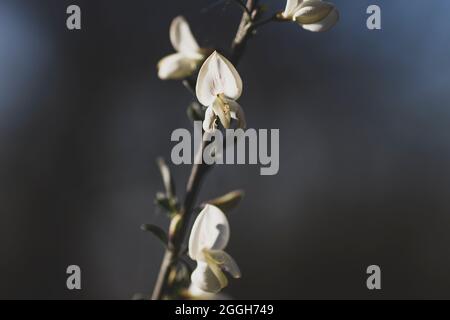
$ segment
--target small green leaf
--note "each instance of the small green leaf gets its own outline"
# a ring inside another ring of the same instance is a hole
[[[237,190],[230,192],[220,197],[208,201],[205,203],[210,204],[216,206],[222,210],[222,211],[227,212],[235,208],[239,204],[242,199],[244,195],[244,191],[240,190]]]
[[[157,164],[159,168],[162,178],[167,198],[174,198],[176,193],[175,192],[175,184],[169,168],[163,158],[158,158],[157,160]]]
[[[164,230],[163,230],[159,227],[155,225],[149,224],[144,224],[141,226],[141,230],[150,232],[155,236],[156,236],[166,247],[168,243],[168,239],[167,235]]]
[[[188,107],[187,110],[187,114],[190,120],[195,121],[202,121],[204,117],[204,112],[200,104],[196,102],[192,102]]]
[[[178,203],[176,198],[167,198],[166,194],[161,193],[157,193],[155,199],[155,204],[162,208],[163,209],[168,213],[169,217],[172,217],[177,214],[178,210]]]
[[[185,285],[186,286],[188,286],[190,282],[190,277],[192,272],[193,272],[192,268],[187,262],[183,260],[179,260],[179,263],[177,273],[177,282],[178,282]]]
[[[171,290],[178,295],[182,294],[189,286],[191,281],[190,277],[191,277],[192,270],[193,271],[191,266],[185,260],[179,259],[178,259],[174,270],[173,271],[171,282]]]
[[[184,257],[181,257],[179,260],[180,265],[182,265],[187,271],[189,275],[194,271],[192,267],[187,260],[186,261]]]

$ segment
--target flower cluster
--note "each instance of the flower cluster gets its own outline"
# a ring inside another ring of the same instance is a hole
[[[158,76],[164,80],[179,80],[187,78],[196,72],[205,59],[212,51],[206,48],[201,48],[198,44],[192,33],[189,25],[183,16],[178,16],[172,22],[170,28],[170,38],[172,45],[177,52],[164,57],[158,64]],[[336,24],[339,19],[339,13],[336,7],[331,3],[320,0],[287,0],[285,10],[276,16],[279,21],[292,21],[298,23],[306,30],[314,32],[321,32],[329,30]]]
[[[223,55],[214,50],[200,47],[192,33],[189,25],[183,16],[177,16],[170,25],[170,41],[176,52],[161,59],[157,65],[159,78],[166,80],[187,80],[183,82],[195,94],[197,99],[204,107],[203,111],[196,102],[196,119],[203,119],[203,130],[207,133],[212,132],[218,128],[219,122],[223,128],[230,128],[232,120],[236,121],[236,126],[243,129],[246,127],[246,118],[243,110],[237,101],[243,93],[243,82],[233,63]],[[188,249],[189,257],[197,263],[195,270],[190,275],[190,291],[192,295],[199,296],[215,295],[228,285],[228,280],[223,271],[227,271],[233,278],[239,278],[241,274],[236,262],[224,250],[228,243],[230,235],[230,226],[220,204],[224,202],[230,205],[240,199],[242,193],[230,193],[217,201],[206,204],[196,219],[190,235]],[[335,25],[339,19],[339,12],[333,4],[320,0],[287,0],[285,10],[277,13],[268,19],[260,19],[265,6],[252,1],[248,1],[242,20],[232,47],[233,62],[237,62],[243,50],[236,50],[236,44],[241,45],[241,49],[245,46],[246,40],[255,33],[256,29],[272,21],[295,22],[307,31],[318,32],[327,31]],[[160,164],[166,187],[166,196],[160,197],[159,203],[170,212],[172,221],[168,238],[162,230],[154,226],[147,226],[143,229],[151,231],[166,244],[170,244],[167,250],[177,254],[181,252],[182,242],[186,228],[178,225],[187,226],[191,212],[185,212],[188,218],[182,217],[172,186],[172,179],[166,165]],[[167,280],[166,271],[171,265],[169,261],[162,264],[159,281],[155,287],[154,298],[161,298],[165,283],[175,284],[177,277],[169,277],[171,282]],[[194,77],[198,70],[197,80],[194,84]],[[194,176],[199,172],[193,167]],[[183,289],[188,287],[183,283]]]

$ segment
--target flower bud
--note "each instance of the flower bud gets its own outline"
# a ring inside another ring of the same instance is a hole
[[[319,0],[308,0],[303,2],[294,15],[293,20],[300,24],[304,29],[315,32],[321,32],[326,31],[333,27],[337,22],[339,18],[339,14],[337,10],[333,4]]]
[[[244,196],[244,191],[240,190],[236,190],[228,193],[222,196],[208,201],[208,203],[217,207],[221,209],[222,211],[227,212],[235,208],[240,202]]]
[[[294,16],[294,19],[301,24],[311,24],[316,23],[322,20],[327,17],[334,8],[331,4],[325,2],[319,1],[308,1],[303,4]]]
[[[202,60],[192,59],[176,53],[163,58],[159,61],[157,66],[158,72],[158,77],[163,80],[179,80],[184,79],[190,76],[195,72]]]

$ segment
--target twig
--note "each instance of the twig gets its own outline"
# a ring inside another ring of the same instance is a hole
[[[252,30],[250,31],[256,30],[256,29],[269,23],[275,21],[282,21],[282,20],[279,13],[277,13],[272,16],[266,19],[261,20],[252,24],[250,28]]]
[[[231,61],[236,65],[237,65],[242,55],[245,50],[246,46],[248,40],[251,35],[250,28],[252,24],[252,21],[256,19],[259,12],[256,8],[256,0],[247,0],[246,8],[251,12],[251,16],[249,18],[245,13],[242,17],[236,34],[231,46],[232,50],[231,57]]]
[[[183,80],[182,83],[189,92],[190,92],[194,97],[196,93],[194,92],[196,91],[195,89],[196,85],[195,80],[191,77],[190,77]]]
[[[242,0],[233,0],[234,2],[235,3],[239,5],[244,11],[247,15],[250,20],[252,20],[252,13],[247,6]]]
[[[200,164],[194,164],[192,167],[191,172],[186,189],[186,193],[180,213],[179,212],[181,219],[180,224],[177,230],[177,234],[173,236],[165,253],[158,278],[155,287],[152,298],[154,300],[158,300],[162,298],[162,296],[166,290],[168,275],[171,267],[176,261],[180,252],[184,240],[197,195],[200,189],[202,179],[207,172],[210,166],[203,162]],[[202,156],[205,145],[205,141],[198,151],[200,153],[195,156]]]

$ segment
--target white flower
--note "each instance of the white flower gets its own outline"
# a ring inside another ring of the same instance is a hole
[[[225,128],[230,128],[231,117],[238,121],[238,127],[245,128],[246,125],[244,112],[241,107],[236,101],[241,95],[243,86],[241,79],[237,71],[230,61],[220,54],[215,51],[206,59],[199,72],[196,87],[196,95],[201,104],[208,107],[203,124],[204,131],[209,131],[215,129],[215,120],[217,115]]]
[[[228,282],[227,278],[222,270],[227,271],[232,277],[237,278],[241,276],[240,271],[236,263],[230,255],[223,251],[226,247],[228,243],[230,235],[230,229],[228,221],[224,213],[218,208],[212,205],[206,205],[197,218],[192,229],[189,241],[189,256],[198,263],[191,276],[191,291],[213,293],[217,293],[222,289],[227,286]]]
[[[169,55],[160,60],[158,64],[158,77],[164,80],[171,79],[176,80],[183,79],[191,75],[205,58],[204,49],[200,48],[191,32],[189,25],[183,16],[177,16],[172,22],[170,28],[170,39],[173,46],[177,53]]]
[[[315,32],[327,31],[335,25],[339,19],[339,12],[333,4],[319,0],[288,0],[285,10],[282,14],[283,18],[292,20],[301,25],[304,29]]]

